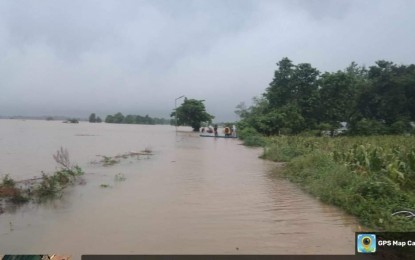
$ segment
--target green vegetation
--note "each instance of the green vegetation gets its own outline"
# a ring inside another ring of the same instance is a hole
[[[74,123],[79,123],[79,120],[74,118],[66,120],[62,123],[71,123],[76,124]]]
[[[27,197],[23,194],[22,190],[17,187],[16,185],[16,181],[9,177],[8,173],[7,175],[4,176],[0,185],[0,198],[7,198],[12,202],[17,204],[22,203],[28,201]]]
[[[176,125],[188,125],[192,127],[194,131],[198,131],[202,125],[202,123],[206,122],[210,123],[214,117],[206,112],[205,107],[203,103],[204,100],[189,99],[185,98],[183,104],[171,113],[171,117],[176,117],[177,119]]]
[[[103,166],[110,166],[116,164],[120,162],[120,160],[117,160],[111,157],[105,156],[103,156],[103,160],[101,161],[103,164]]]
[[[89,122],[92,123],[101,123],[102,121],[102,120],[98,115],[98,117],[94,114],[96,113],[92,113],[89,117]]]
[[[252,106],[248,108],[242,103],[237,106],[236,112],[241,118],[237,129],[241,130],[246,127],[252,127],[259,133],[267,136],[285,134],[298,134],[303,132],[319,134],[324,130],[334,135],[342,122],[347,122],[349,135],[401,134],[414,132],[411,121],[415,121],[415,65],[399,65],[386,61],[378,61],[375,66],[371,66],[367,69],[359,66],[354,62],[344,70],[331,73],[327,72],[322,74],[308,63],[294,64],[287,58],[283,58],[278,64],[273,80],[260,98],[254,98]]]
[[[162,124],[162,125],[166,124],[170,124],[172,122],[168,119],[160,118],[154,118],[150,117],[147,115],[143,117],[144,116],[136,115],[129,115],[125,116],[121,113],[119,112],[113,115],[109,115],[105,118],[105,122],[108,123],[129,124],[145,124],[149,125]]]
[[[354,62],[343,71],[321,73],[310,65],[306,63],[295,65],[286,57],[279,62],[272,81],[261,98],[253,98],[253,105],[248,108],[243,102],[237,106],[235,112],[242,119],[238,122],[239,136],[248,146],[261,146],[265,149],[262,158],[280,162],[286,162],[283,172],[285,176],[325,202],[335,205],[356,216],[363,224],[376,230],[395,231],[413,231],[415,227],[415,219],[391,215],[398,210],[406,210],[415,211],[415,138],[410,134],[414,134],[415,108],[415,65],[398,65],[385,61],[378,61],[375,65],[368,68],[360,67]],[[340,134],[350,136],[333,138],[321,136],[334,136]]]
[[[57,197],[67,186],[73,184],[78,177],[84,174],[83,170],[77,165],[73,166],[70,162],[67,150],[61,147],[53,157],[56,162],[60,165],[59,169],[51,175],[48,175],[42,172],[42,177],[23,181],[25,184],[29,184],[28,188],[12,179],[7,175],[4,176],[0,185],[0,198],[5,198],[14,203],[22,203],[30,201],[30,200],[39,201],[49,198]]]
[[[249,146],[264,146],[265,144],[265,138],[252,127],[246,127],[239,131],[238,133],[239,139],[243,140],[244,141],[244,145]]]
[[[102,159],[102,160],[97,163],[102,163],[103,166],[111,166],[121,162],[121,159],[126,159],[134,157],[137,159],[139,159],[141,155],[145,155],[147,159],[149,156],[153,155],[151,149],[152,148],[147,147],[141,152],[130,152],[122,154],[119,154],[115,156],[110,156],[98,155],[103,158]],[[94,162],[92,163],[96,163],[98,162]]]
[[[3,177],[2,182],[2,184],[1,185],[5,187],[15,187],[15,183],[16,184],[14,180],[10,178],[8,174],[7,174]]]
[[[340,207],[349,213],[356,215],[362,224],[379,230],[392,231],[413,231],[415,227],[415,220],[391,215],[398,210],[415,210],[415,139],[411,137],[398,136],[356,137],[340,137],[336,138],[320,137],[282,136],[265,138],[266,142],[262,158],[280,162],[288,162],[282,172],[287,178],[303,187],[307,191],[323,201]]]

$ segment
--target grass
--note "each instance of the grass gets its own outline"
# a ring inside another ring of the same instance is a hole
[[[392,137],[343,137],[339,138],[313,137],[274,137],[266,138],[262,158],[282,162],[288,162],[282,173],[290,180],[300,185],[303,189],[317,197],[324,202],[335,205],[356,216],[362,224],[380,231],[415,231],[415,219],[393,216],[391,214],[401,209],[415,210],[414,182],[415,170],[415,149],[415,139],[411,137],[396,136]]]

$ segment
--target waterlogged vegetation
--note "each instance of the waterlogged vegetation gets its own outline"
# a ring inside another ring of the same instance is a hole
[[[5,199],[10,202],[18,204],[28,202],[30,201],[39,202],[49,198],[54,198],[62,195],[63,190],[70,185],[74,184],[84,173],[80,167],[71,163],[69,158],[69,154],[67,150],[61,147],[53,156],[54,159],[59,166],[59,169],[52,174],[49,175],[43,172],[41,177],[26,180],[18,181],[13,180],[8,174],[4,176],[0,185],[0,199]]]
[[[122,159],[134,158],[138,160],[139,159],[144,156],[144,158],[149,159],[149,157],[154,154],[152,154],[151,148],[146,147],[143,151],[139,152],[135,152],[133,151],[126,153],[121,154],[114,156],[96,155],[103,158],[98,162],[94,161],[93,164],[101,164],[104,166],[111,166],[120,163]]]
[[[325,202],[336,205],[359,218],[362,224],[377,230],[396,231],[415,231],[415,218],[391,214],[400,210],[415,212],[415,123],[415,65],[399,65],[386,61],[377,61],[376,65],[365,68],[353,63],[343,71],[322,74],[308,63],[295,65],[287,57],[279,62],[272,81],[261,98],[254,98],[253,105],[248,108],[242,103],[238,105],[236,112],[241,118],[238,124],[239,134],[245,145],[264,147],[263,158],[279,162],[286,162],[282,172],[285,176]]]
[[[1,179],[0,186],[0,203],[3,199],[9,203],[18,204],[26,203],[31,201],[37,203],[48,199],[59,198],[63,195],[64,188],[77,183],[82,184],[85,182],[81,177],[85,172],[77,165],[73,165],[70,160],[68,151],[61,147],[53,156],[53,158],[58,165],[58,169],[53,174],[47,174],[43,172],[41,177],[17,181],[13,179],[7,174]],[[146,147],[142,152],[130,152],[117,155],[112,157],[108,156],[101,156],[103,160],[93,163],[98,163],[104,166],[110,166],[119,163],[124,159],[133,158],[138,159],[142,158],[149,159],[151,155],[153,155],[151,147]],[[122,182],[127,179],[125,175],[121,173],[119,173],[114,176],[114,182]],[[108,184],[101,184],[100,188],[109,188],[112,186]],[[0,206],[0,214],[4,212],[4,209]]]
[[[274,137],[261,137],[264,144],[264,151],[262,158],[278,162],[286,162],[283,173],[288,179],[302,186],[305,190],[321,199],[322,201],[333,204],[358,217],[362,224],[378,230],[393,231],[415,231],[415,219],[402,216],[391,216],[395,212],[402,210],[415,210],[415,138],[406,136],[341,137],[334,138],[326,137],[276,136]]]

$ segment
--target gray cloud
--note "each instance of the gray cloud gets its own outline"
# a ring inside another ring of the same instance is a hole
[[[174,105],[174,99],[183,94],[190,98],[205,99],[208,111],[216,115],[218,120],[235,120],[234,108],[241,101],[249,102],[253,96],[261,95],[272,79],[275,63],[283,57],[288,57],[296,63],[308,62],[322,71],[333,71],[344,68],[352,61],[371,66],[376,60],[385,59],[404,64],[413,63],[415,56],[415,35],[413,31],[415,1],[304,1],[141,1],[32,1],[0,1],[0,115],[13,115],[60,114],[87,117],[92,111],[104,115],[117,112],[143,114],[167,117]]]

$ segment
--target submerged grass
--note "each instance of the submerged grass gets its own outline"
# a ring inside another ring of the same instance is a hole
[[[402,209],[415,210],[414,178],[415,174],[414,159],[414,153],[415,141],[413,137],[346,137],[338,138],[294,137],[267,137],[262,158],[287,163],[283,173],[288,179],[300,185],[303,189],[319,198],[323,201],[341,207],[347,212],[357,216],[361,223],[376,230],[391,231],[415,231],[415,219],[393,216],[392,213]]]
[[[42,178],[36,178],[18,182],[14,180],[7,175],[4,176],[0,185],[0,198],[3,198],[14,204],[18,204],[27,202],[31,200],[38,202],[49,198],[53,198],[61,195],[63,190],[69,185],[73,184],[78,177],[84,174],[83,170],[77,165],[73,166],[70,162],[68,153],[65,149],[61,148],[53,157],[60,166],[60,168],[51,175],[42,172]]]
[[[121,163],[121,159],[126,159],[135,157],[136,159],[140,159],[140,156],[146,156],[147,160],[152,154],[153,156],[152,151],[150,147],[146,147],[142,152],[135,152],[133,151],[122,154],[121,154],[114,156],[96,155],[102,157],[102,160],[98,162],[91,162],[95,164],[98,163],[102,163],[103,166],[112,166],[116,164]]]

